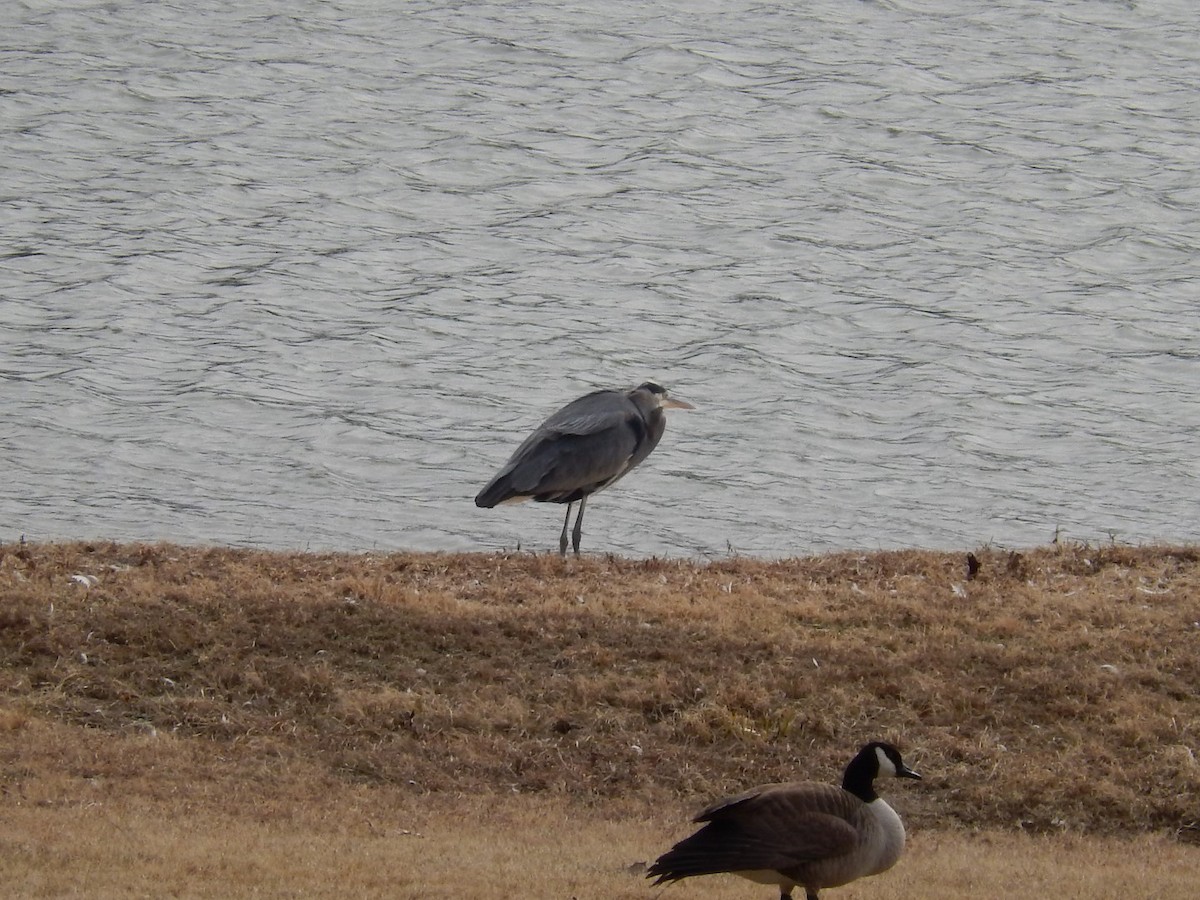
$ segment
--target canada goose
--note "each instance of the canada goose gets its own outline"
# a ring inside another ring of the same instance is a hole
[[[476,505],[483,508],[527,500],[568,504],[559,544],[561,555],[566,556],[568,528],[573,504],[578,500],[579,509],[571,536],[574,553],[579,554],[584,510],[588,496],[614,483],[643,461],[659,442],[667,425],[663,409],[695,409],[690,403],[669,397],[667,390],[651,381],[631,390],[599,390],[580,397],[550,416],[520,445],[507,462],[475,498]]]
[[[874,780],[881,775],[918,779],[922,776],[905,766],[897,749],[886,742],[867,743],[846,767],[841,788],[809,781],[760,786],[710,805],[692,820],[707,824],[662,855],[648,870],[646,878],[656,878],[655,885],[706,874],[732,873],[758,883],[778,885],[782,900],[792,900],[792,889],[803,886],[807,900],[817,900],[821,888],[834,887],[890,869],[899,858],[905,843],[905,832],[899,816],[874,790]]]

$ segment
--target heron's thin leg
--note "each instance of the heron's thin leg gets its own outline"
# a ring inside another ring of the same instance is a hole
[[[579,555],[579,550],[582,533],[582,529],[581,525],[587,498],[585,496],[580,499],[580,505],[572,535],[572,544],[575,555]]]
[[[573,502],[569,502],[567,506],[566,514],[562,531],[560,537],[560,555],[565,557],[567,549],[568,534],[568,530]],[[578,543],[577,538],[575,543]]]

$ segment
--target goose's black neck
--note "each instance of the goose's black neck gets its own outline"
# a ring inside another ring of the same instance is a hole
[[[878,795],[874,789],[874,781],[878,771],[878,760],[873,746],[869,746],[862,749],[848,765],[845,770],[842,784],[842,788],[867,803],[878,799]]]

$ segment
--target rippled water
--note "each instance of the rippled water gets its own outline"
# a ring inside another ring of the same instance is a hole
[[[641,470],[590,503],[583,547],[641,555],[791,554],[850,547],[1021,545],[1052,539],[1194,540],[1197,529],[1200,354],[1200,50],[1191,3],[1145,2],[627,2],[85,2],[0,5],[0,192],[0,461],[0,539],[102,537],[320,548],[556,548],[560,506],[476,510],[472,496],[545,414],[590,388],[660,380],[702,409],[672,415],[665,440]]]

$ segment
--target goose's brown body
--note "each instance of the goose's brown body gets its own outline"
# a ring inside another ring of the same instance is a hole
[[[874,793],[872,783],[886,757],[874,748],[890,745],[869,744],[850,764],[842,787],[808,782],[764,785],[712,804],[693,819],[704,826],[658,859],[647,873],[661,883],[707,874],[732,873],[759,883],[777,885],[783,898],[790,898],[792,889],[803,887],[808,898],[815,898],[821,889],[843,885],[856,879],[886,871],[897,862],[905,846],[904,826],[895,811]],[[920,777],[903,765],[897,752],[889,773],[902,777]]]

